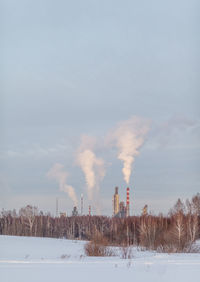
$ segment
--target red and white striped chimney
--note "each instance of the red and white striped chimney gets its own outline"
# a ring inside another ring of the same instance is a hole
[[[129,194],[130,190],[129,187],[127,187],[126,192],[126,216],[128,217],[130,214],[130,203]]]

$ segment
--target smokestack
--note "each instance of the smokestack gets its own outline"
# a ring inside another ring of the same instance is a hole
[[[114,195],[112,198],[112,215],[114,218]]]
[[[126,215],[127,217],[130,216],[130,203],[129,194],[130,190],[129,187],[127,187],[126,192]]]
[[[83,194],[81,194],[81,217],[83,214]]]
[[[91,206],[89,204],[89,216],[91,216]]]
[[[114,197],[113,201],[114,199],[114,211],[113,209],[114,217],[117,213],[118,215],[119,209],[119,200],[118,187],[115,187],[115,193],[113,199]]]
[[[58,198],[56,198],[56,217],[58,217]]]

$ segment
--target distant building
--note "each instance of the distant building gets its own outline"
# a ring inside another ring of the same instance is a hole
[[[119,205],[120,209],[120,212],[126,212],[126,208],[124,202],[122,200]]]
[[[75,206],[72,211],[72,216],[78,216],[78,210],[76,206]]]
[[[142,215],[145,216],[148,214],[148,205],[145,205],[142,210]]]
[[[125,218],[126,216],[126,209],[125,205],[123,201],[122,200],[119,204],[119,212],[114,216],[120,218]]]
[[[66,212],[60,212],[60,217],[66,217]]]
[[[91,216],[91,205],[89,205],[89,208],[88,215]]]

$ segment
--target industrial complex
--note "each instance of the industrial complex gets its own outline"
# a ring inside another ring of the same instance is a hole
[[[126,217],[130,216],[130,202],[129,195],[130,191],[129,187],[127,187],[126,192],[126,206],[124,202],[125,201],[120,201],[119,198],[119,188],[117,187],[115,187],[115,192],[113,196],[113,217],[125,218]]]
[[[126,202],[122,201],[120,201],[119,192],[119,188],[117,187],[115,187],[114,194],[112,198],[112,216],[118,218],[125,218],[129,216],[130,216],[130,189],[128,186],[126,189]],[[84,215],[83,212],[83,194],[81,194],[80,207],[80,213],[79,215],[78,208],[78,207],[74,206],[71,215],[73,216]],[[147,205],[145,205],[142,212],[143,215],[147,214]],[[56,214],[58,217],[58,199],[56,199]],[[91,216],[91,205],[89,205],[88,208],[88,215]],[[60,212],[60,216],[66,216],[68,215],[64,212]]]

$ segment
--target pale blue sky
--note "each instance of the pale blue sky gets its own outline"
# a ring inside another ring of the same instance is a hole
[[[103,136],[120,121],[127,119],[134,114],[152,120],[152,129],[134,165],[134,171],[131,177],[130,187],[134,187],[134,212],[139,213],[143,205],[148,203],[151,210],[166,212],[178,197],[187,198],[200,191],[200,168],[199,85],[199,51],[200,47],[199,26],[199,1],[190,0],[156,1],[63,1],[38,0],[30,1],[17,1],[3,0],[0,5],[1,15],[1,62],[0,75],[1,110],[0,175],[1,190],[0,208],[18,208],[29,203],[35,205],[44,210],[55,211],[55,196],[60,198],[60,209],[71,212],[72,204],[66,195],[59,191],[57,184],[46,177],[46,173],[54,163],[61,162],[70,174],[69,181],[75,188],[78,196],[86,190],[83,174],[74,161],[75,153],[80,141],[81,133],[99,137]],[[106,176],[101,185],[102,209],[104,214],[111,214],[111,199],[115,185],[119,185],[121,197],[125,197],[125,185],[121,171],[122,164],[116,157],[116,150],[98,148],[95,153],[106,160]]]

